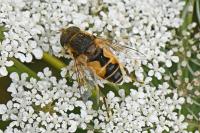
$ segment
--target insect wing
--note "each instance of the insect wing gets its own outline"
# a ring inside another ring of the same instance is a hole
[[[126,55],[130,53],[134,53],[134,55],[131,55],[131,58],[136,59],[142,60],[146,59],[146,55],[131,47],[126,45],[124,45],[119,42],[113,42],[110,40],[99,38],[97,39],[101,40],[101,43],[114,51],[118,52],[119,53],[124,53],[122,54]]]
[[[82,64],[78,62],[79,61],[75,59],[74,65],[75,71],[75,72],[79,86],[79,91],[82,98],[85,103],[89,98],[94,102],[96,107],[98,108],[99,106],[99,88],[95,81],[95,79],[91,74],[90,70]],[[91,79],[87,78],[89,77],[93,78]]]

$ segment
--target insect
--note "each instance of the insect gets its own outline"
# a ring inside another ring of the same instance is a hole
[[[123,75],[124,71],[122,66],[115,55],[114,55],[110,49],[111,46],[113,49],[117,49],[117,47],[113,45],[107,40],[97,37],[95,35],[82,31],[77,27],[73,26],[68,28],[60,30],[62,33],[60,38],[60,42],[62,46],[63,46],[67,53],[71,54],[74,57],[76,70],[79,74],[78,73],[79,80],[82,80],[84,73],[82,72],[83,68],[83,66],[87,68],[95,75],[102,79],[104,79],[110,82],[115,83],[121,83],[123,80]]]
[[[73,26],[70,27],[61,29],[60,43],[64,49],[65,53],[67,53],[73,56],[74,60],[74,66],[77,79],[80,86],[84,86],[84,88],[91,88],[91,87],[86,77],[84,70],[87,69],[93,74],[93,77],[99,77],[100,79],[104,79],[112,83],[120,84],[123,80],[124,75],[126,74],[125,69],[122,64],[118,61],[117,57],[113,54],[112,50],[119,51],[119,52],[123,50],[125,48],[132,49],[125,46],[115,44],[110,41],[101,38],[94,35],[81,30],[77,27]],[[97,106],[98,108],[99,102],[99,94],[100,96],[99,89],[97,89],[97,93],[95,92],[96,97],[94,102],[95,102]],[[103,98],[103,104],[104,104],[108,114],[108,118],[110,116],[106,102],[106,99],[104,95]],[[81,92],[80,93],[82,96],[82,100],[87,100],[89,96],[83,96]],[[96,88],[98,88],[93,81],[93,87],[96,86]],[[131,49],[135,51],[137,50]]]

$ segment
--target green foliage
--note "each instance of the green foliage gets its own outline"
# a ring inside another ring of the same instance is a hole
[[[7,30],[3,27],[5,26],[0,26],[0,43],[4,38],[4,34],[2,33],[6,31]]]
[[[188,91],[188,89],[186,88],[188,84],[180,84],[182,85],[178,86],[178,90],[181,92],[182,92],[186,93],[184,94],[186,99],[189,97],[192,99],[193,103],[191,104],[187,103],[182,106],[182,110],[181,113],[186,116],[189,114],[193,116],[193,118],[192,120],[188,119],[185,120],[189,123],[188,128],[188,130],[193,132],[197,130],[200,131],[200,125],[199,114],[198,114],[200,111],[200,97],[193,94],[193,91]],[[181,32],[182,32],[187,29],[188,24],[192,24],[190,23],[195,22],[199,25],[196,27],[199,27],[200,25],[200,0],[184,0],[186,1],[186,5],[182,13],[182,17],[184,21],[183,25],[180,27],[179,32],[180,37],[184,38],[181,36]],[[191,66],[191,68],[190,69],[181,67],[179,64],[176,68],[177,69],[181,69],[183,73],[181,78],[182,82],[184,82],[183,80],[188,77],[191,82],[192,82],[195,77],[192,73],[193,70],[193,72],[198,71],[200,71],[200,66],[196,63],[189,61],[189,66]],[[191,47],[189,41],[192,40],[193,40],[195,32],[200,32],[197,30],[195,30],[193,34],[187,38],[185,39],[183,39],[184,48],[187,49],[191,49]],[[196,57],[192,56],[192,57],[187,60],[195,60],[196,62]],[[192,11],[188,11],[188,6],[193,7],[193,9]],[[193,90],[200,91],[200,87],[195,88],[195,86]]]

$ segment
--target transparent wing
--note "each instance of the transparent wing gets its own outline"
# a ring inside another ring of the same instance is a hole
[[[126,45],[124,45],[119,42],[114,42],[110,40],[99,38],[97,39],[101,40],[102,44],[108,47],[117,52],[122,53],[126,55],[130,53],[132,53],[135,55],[133,56],[132,54],[131,58],[142,60],[146,59],[146,55],[133,48]]]
[[[92,74],[90,70],[84,65],[76,59],[75,60],[74,65],[76,77],[77,77],[77,81],[79,85],[79,90],[82,100],[85,102],[89,99],[93,101],[95,105],[96,109],[97,108],[99,107],[99,88],[97,84],[96,85],[96,80],[94,76]]]
[[[84,65],[77,60],[75,60],[75,62],[74,66],[76,70],[75,70],[76,72],[77,80],[79,84],[79,90],[82,98],[85,103],[88,99],[93,101],[93,107],[94,109],[98,109],[104,105],[106,109],[108,117],[110,117],[111,114],[108,108],[106,101],[106,97],[104,95],[101,91],[96,81],[96,75],[93,73],[92,73],[90,69],[89,69]],[[104,98],[102,99],[104,100],[100,100],[100,97]],[[90,77],[91,79],[87,78]]]

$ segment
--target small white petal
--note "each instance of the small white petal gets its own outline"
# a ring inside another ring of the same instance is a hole
[[[21,62],[25,62],[26,60],[26,58],[24,54],[20,53],[16,53],[15,56],[16,58],[20,59]]]
[[[70,121],[72,122],[69,122],[71,126],[68,128],[68,131],[71,132],[75,132],[77,128],[77,123],[74,121]]]
[[[42,52],[41,48],[37,48],[32,51],[32,52],[36,59],[42,59],[43,55],[43,50]]]
[[[152,70],[151,69],[148,73],[149,76],[153,76],[154,75],[154,71]]]
[[[8,72],[6,68],[7,67],[0,67],[0,75],[5,76],[9,75],[8,74]]]
[[[7,102],[7,106],[10,110],[13,106],[13,102],[11,100]]]
[[[12,86],[11,86],[9,87],[8,87],[7,91],[13,93],[11,94],[16,94],[17,92],[16,88]]]
[[[2,117],[3,122],[4,121],[8,120],[9,116],[8,114],[3,114]]]
[[[156,112],[152,113],[149,117],[149,121],[153,123],[156,122],[160,121],[159,120],[156,114]]]
[[[6,45],[5,48],[5,50],[10,52],[12,50],[12,46],[10,45]]]
[[[171,58],[173,62],[178,63],[179,61],[179,57],[177,56],[172,56]]]
[[[120,89],[118,92],[121,97],[125,97],[125,90],[124,89]]]
[[[5,65],[9,67],[13,65],[14,64],[13,61],[6,61],[6,64]]]
[[[5,104],[0,104],[0,114],[5,114],[7,110],[7,108]]]
[[[111,99],[114,98],[115,94],[111,91],[107,94],[107,97]]]
[[[155,78],[156,76],[158,80],[159,78],[159,80],[163,78],[162,77],[161,73],[157,72],[155,74]]]
[[[58,53],[62,51],[62,47],[56,46],[52,46],[53,51],[57,53]]]
[[[171,67],[172,65],[172,64],[171,60],[166,60],[165,64],[166,64],[167,67]]]
[[[182,104],[185,102],[185,99],[182,97],[178,99],[179,103]]]
[[[31,40],[31,41],[28,42],[31,48],[36,48],[37,44],[36,42]]]
[[[11,117],[10,115],[11,120],[17,120],[18,118],[16,115],[12,114],[11,113]]]
[[[10,77],[12,80],[19,81],[19,75],[15,72],[14,72],[10,74]]]
[[[26,62],[31,62],[32,60],[32,56],[29,52],[27,55],[26,53]]]

